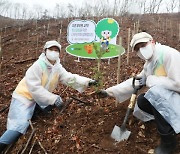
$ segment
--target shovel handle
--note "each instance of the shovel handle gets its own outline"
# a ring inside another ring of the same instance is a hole
[[[126,112],[126,114],[124,118],[123,122],[121,126],[121,129],[124,130],[126,129],[126,125],[128,118],[129,115],[132,109],[133,108],[129,108],[129,106]]]
[[[124,117],[123,123],[121,127],[121,128],[125,128],[123,129],[127,128],[125,126],[128,119],[128,117],[135,103],[136,98],[138,90],[142,88],[142,86],[136,86],[135,83],[136,80],[140,80],[142,78],[134,76],[133,78],[132,85],[134,89],[133,93],[131,97],[130,102],[128,106],[128,108],[126,112],[125,119]]]
[[[66,103],[65,104],[65,105],[59,113],[60,114],[62,114],[67,107],[72,103],[73,99],[71,98],[69,99],[68,99]]]
[[[135,103],[135,101],[137,94],[133,93],[131,96],[131,98],[129,103],[128,108],[132,109]]]
[[[128,106],[128,108],[132,109],[135,103],[135,101],[137,94],[138,90],[142,88],[142,86],[136,86],[135,83],[136,80],[140,80],[142,78],[134,76],[133,78],[132,85],[134,90],[130,100],[130,102]]]
[[[136,94],[132,94],[129,105],[128,104],[128,109],[127,109],[125,117],[123,121],[123,123],[121,127],[124,128],[125,128],[126,123],[128,119],[129,114],[130,114],[133,107],[135,103],[135,100],[137,95]]]

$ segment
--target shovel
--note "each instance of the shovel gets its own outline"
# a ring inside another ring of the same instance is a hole
[[[121,126],[122,127],[120,127],[116,125],[115,125],[111,134],[111,137],[116,141],[121,142],[119,141],[127,140],[129,137],[131,133],[131,132],[127,130],[126,125],[128,118],[129,115],[132,110],[133,107],[135,103],[135,98],[136,100],[137,93],[140,88],[142,88],[142,86],[135,86],[135,80],[139,80],[142,78],[134,77],[133,78],[132,85],[134,89],[133,93],[131,97],[130,102],[128,106],[128,108],[126,112],[126,114],[124,118],[124,120]]]

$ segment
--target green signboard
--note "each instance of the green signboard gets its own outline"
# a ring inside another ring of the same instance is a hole
[[[100,20],[96,25],[95,22],[91,20],[72,20],[68,26],[67,39],[70,44],[66,49],[67,53],[71,54],[71,55],[83,58],[96,59],[97,57],[95,50],[93,46],[94,45],[96,45],[99,51],[101,47],[102,48],[106,51],[101,58],[103,59],[108,58],[113,58],[119,56],[119,54],[123,54],[125,51],[123,47],[118,45],[116,45],[117,36],[119,31],[119,26],[117,22],[114,19],[110,18],[105,18],[101,20]]]
[[[67,47],[66,50],[68,53],[74,56],[81,57],[81,58],[96,59],[97,57],[97,56],[93,47],[93,43],[82,43],[80,44],[72,44]],[[111,58],[113,58],[119,56],[119,54],[123,54],[124,52],[124,48],[121,46],[110,44],[109,45],[109,49],[102,57],[102,59]],[[100,43],[96,42],[95,43],[100,50]]]

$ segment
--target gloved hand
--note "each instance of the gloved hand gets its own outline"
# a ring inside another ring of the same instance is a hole
[[[101,98],[105,98],[109,96],[107,92],[104,90],[99,90],[101,91],[97,92],[97,95]]]
[[[59,110],[62,110],[63,106],[64,106],[64,102],[62,100],[60,96],[59,96],[56,100],[54,104]]]
[[[141,87],[146,85],[146,76],[144,75],[139,81],[139,86],[141,86]]]
[[[98,85],[99,82],[96,80],[90,80],[88,84],[88,86],[94,86]]]

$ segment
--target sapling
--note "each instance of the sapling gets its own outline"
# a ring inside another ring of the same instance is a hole
[[[95,67],[93,68],[93,72],[95,73],[93,77],[94,79],[98,81],[98,83],[96,87],[95,86],[95,91],[98,92],[101,88],[102,90],[103,84],[103,73],[100,69],[101,65],[101,59],[103,55],[107,52],[107,49],[106,44],[102,44],[102,47],[101,45],[99,49],[97,45],[98,44],[93,43],[93,47],[97,56],[97,67]]]

